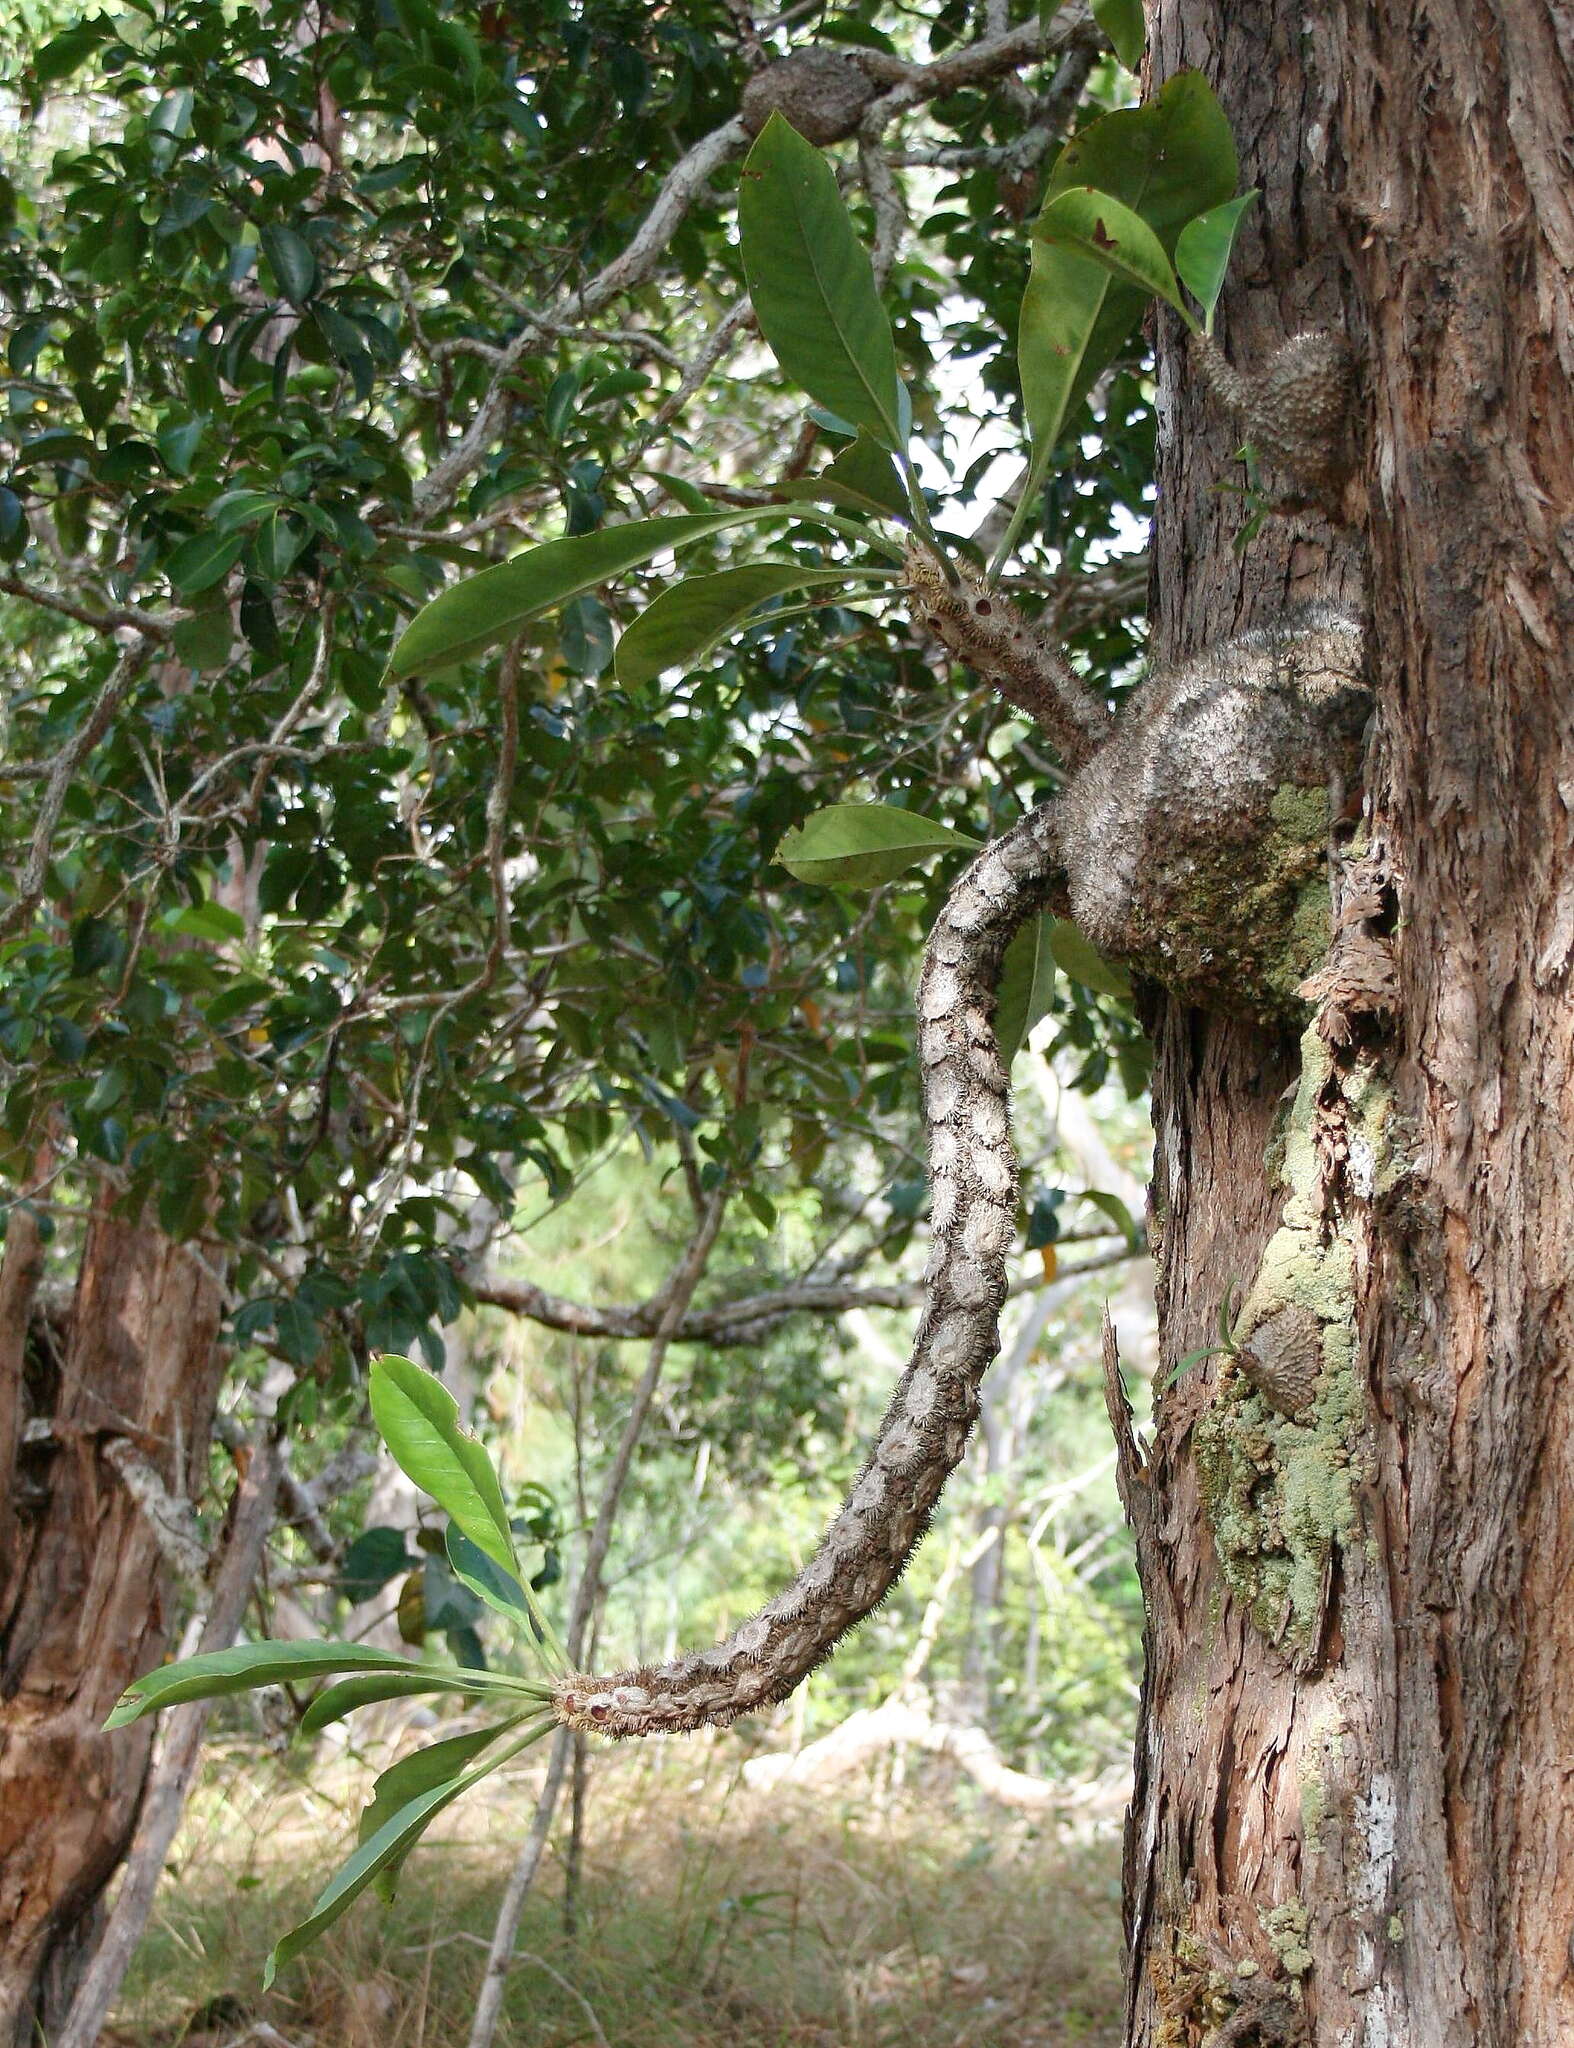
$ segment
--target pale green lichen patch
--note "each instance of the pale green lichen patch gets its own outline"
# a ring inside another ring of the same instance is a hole
[[[1323,1846],[1321,1829],[1328,1810],[1327,1790],[1321,1777],[1314,1772],[1301,1778],[1299,1787],[1303,1845],[1309,1854],[1319,1854]]]
[[[1356,1490],[1366,1425],[1365,1393],[1357,1367],[1351,1242],[1324,1217],[1315,1129],[1318,1117],[1348,1090],[1346,1124],[1382,1136],[1389,1122],[1381,1084],[1366,1069],[1336,1078],[1329,1051],[1314,1031],[1307,1031],[1299,1086],[1282,1138],[1283,1222],[1268,1244],[1233,1331],[1236,1344],[1250,1345],[1254,1332],[1288,1310],[1300,1311],[1310,1322],[1321,1358],[1308,1403],[1287,1414],[1272,1406],[1235,1357],[1224,1360],[1211,1406],[1195,1425],[1194,1442],[1204,1498],[1223,1578],[1259,1629],[1297,1658],[1315,1652],[1321,1636],[1329,1570],[1336,1549],[1353,1541],[1359,1520]],[[1382,1169],[1374,1158],[1373,1182]]]
[[[1262,1927],[1286,1974],[1293,1978],[1303,1977],[1312,1969],[1314,1959],[1305,1941],[1309,1925],[1309,1911],[1303,1903],[1295,1900],[1260,1914]]]

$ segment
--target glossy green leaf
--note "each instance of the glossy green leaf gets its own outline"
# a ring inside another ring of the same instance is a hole
[[[387,674],[393,679],[465,659],[509,639],[533,619],[647,561],[664,550],[676,550],[710,534],[738,524],[800,517],[791,506],[773,505],[657,517],[541,544],[447,589],[416,615],[393,650]]]
[[[1255,189],[1194,218],[1182,229],[1175,245],[1175,266],[1181,281],[1203,308],[1205,330],[1212,332],[1213,319],[1239,227],[1244,215],[1260,194]]]
[[[391,1455],[410,1479],[437,1502],[480,1549],[505,1569],[514,1570],[515,1562],[507,1512],[495,1470],[483,1445],[459,1424],[457,1403],[440,1380],[407,1358],[386,1356],[373,1360],[368,1380],[373,1419]]]
[[[1104,116],[1084,128],[1060,153],[1046,187],[1046,211],[1065,191],[1092,186],[1136,212],[1169,255],[1185,222],[1225,202],[1234,191],[1237,169],[1233,137],[1214,94],[1199,72],[1177,73],[1146,106]],[[1142,318],[1149,296],[1076,247],[1035,238],[1019,325],[1018,364],[1032,448],[1030,467],[1021,494],[1024,505],[1036,496],[1065,423]]]
[[[900,389],[891,325],[878,296],[869,256],[857,238],[830,165],[779,113],[773,113],[752,147],[741,174],[738,207],[743,263],[760,329],[785,372],[816,401],[894,450],[903,447]]]
[[[1116,1225],[1126,1239],[1129,1248],[1134,1251],[1140,1250],[1143,1242],[1143,1234],[1125,1203],[1117,1196],[1107,1191],[1090,1190],[1083,1193],[1080,1199],[1097,1208]]]
[[[472,1675],[405,1661],[405,1673],[352,1677],[325,1688],[308,1706],[299,1722],[301,1735],[311,1735],[365,1706],[393,1699],[445,1693],[473,1698],[495,1697],[504,1690],[486,1674]]]
[[[104,14],[97,14],[62,31],[39,49],[32,62],[33,80],[40,85],[53,84],[68,76],[82,65],[99,45],[115,32],[112,18]]]
[[[1059,154],[1046,185],[1046,209],[1064,191],[1087,185],[1113,196],[1140,216],[1172,257],[1179,232],[1188,221],[1227,201],[1235,191],[1238,166],[1232,132],[1215,95],[1200,71],[1179,71],[1143,106],[1106,115],[1084,127]]]
[[[906,494],[890,453],[866,432],[860,431],[855,440],[841,451],[829,465],[815,477],[796,479],[780,487],[784,494],[793,498],[822,499],[851,510],[907,521],[911,515]]]
[[[1129,998],[1132,991],[1129,977],[1124,970],[1101,955],[1072,922],[1057,919],[1052,922],[1051,943],[1057,965],[1070,979],[1096,991],[1120,998]]]
[[[104,1724],[107,1730],[123,1726],[147,1713],[192,1700],[226,1696],[262,1686],[346,1672],[411,1672],[408,1658],[361,1644],[327,1642],[305,1643],[267,1640],[194,1657],[149,1672],[128,1687]]]
[[[1036,1023],[1048,1012],[1052,1000],[1056,970],[1051,944],[1051,919],[1035,916],[1018,931],[1007,948],[1002,965],[995,1019],[995,1030],[1003,1062],[1008,1068]]]
[[[980,842],[941,823],[894,806],[870,803],[830,805],[784,835],[774,859],[800,881],[824,884],[845,883],[869,887],[879,886],[936,853],[959,848],[976,851]]]
[[[531,1617],[531,1605],[520,1577],[499,1564],[451,1522],[445,1537],[445,1548],[454,1576],[473,1593],[515,1624],[528,1623]]]
[[[437,1787],[452,1783],[471,1762],[516,1723],[506,1720],[491,1726],[443,1738],[402,1757],[379,1775],[373,1784],[373,1797],[363,1809],[357,1826],[358,1843],[365,1844],[395,1815],[414,1800]],[[391,1904],[396,1893],[398,1878],[404,1859],[403,1854],[385,1863],[373,1876],[374,1889],[385,1904]]]
[[[263,1973],[264,1988],[270,1988],[279,1970],[296,1957],[345,1912],[385,1866],[404,1858],[434,1816],[450,1804],[485,1771],[479,1770],[432,1787],[389,1816],[379,1829],[352,1854],[317,1898],[312,1914],[283,1937],[268,1956]]]
[[[1192,325],[1192,317],[1182,298],[1172,265],[1156,235],[1137,214],[1114,198],[1089,186],[1063,192],[1045,208],[1035,228],[1035,238],[1047,244],[1067,246],[1101,264],[1119,279],[1145,293],[1165,299]]]
[[[270,265],[281,292],[291,305],[300,308],[310,297],[317,283],[317,262],[310,245],[295,230],[274,222],[262,228],[259,236],[260,246]]]
[[[1142,0],[1092,0],[1092,13],[1108,38],[1117,56],[1126,69],[1135,72],[1140,64],[1146,41],[1146,28]]]
[[[246,544],[244,531],[225,534],[209,531],[191,536],[177,547],[165,565],[165,571],[175,589],[185,596],[193,596],[217,583],[238,560]]]
[[[665,589],[625,632],[618,643],[614,665],[619,681],[630,688],[650,681],[669,669],[687,670],[697,665],[711,649],[734,632],[761,604],[786,591],[847,581],[846,571],[838,566],[762,561],[686,580]]]

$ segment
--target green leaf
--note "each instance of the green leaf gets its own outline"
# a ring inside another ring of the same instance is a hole
[[[172,474],[183,477],[190,474],[192,464],[204,430],[204,421],[199,418],[167,424],[160,428],[155,437],[156,445],[166,466]]]
[[[904,488],[889,453],[863,430],[818,476],[794,480],[780,487],[785,496],[804,499],[823,499],[852,510],[905,521],[911,516]]]
[[[245,937],[245,920],[233,910],[212,901],[205,901],[200,904],[187,906],[159,918],[161,928],[174,933],[211,941],[226,941]]]
[[[453,664],[513,637],[529,621],[645,562],[665,549],[680,549],[691,542],[742,522],[799,517],[791,506],[774,505],[658,517],[544,543],[446,589],[415,616],[394,649],[387,672],[389,679],[399,679],[423,669]]]
[[[363,1531],[348,1548],[341,1562],[338,1591],[353,1604],[359,1604],[375,1596],[388,1581],[410,1567],[411,1561],[404,1531],[387,1525],[376,1525]]]
[[[1110,195],[1139,215],[1169,255],[1187,221],[1229,199],[1237,178],[1236,152],[1227,120],[1200,72],[1178,72],[1148,104],[1101,117],[1088,125],[1061,151],[1046,186],[1046,209],[1068,190],[1090,186]],[[1148,296],[1076,248],[1035,238],[1019,325],[1018,362],[1033,455],[1020,498],[1024,506],[1036,496],[1065,423],[1142,318]]]
[[[878,296],[869,256],[858,240],[829,163],[777,113],[773,114],[751,148],[742,171],[738,206],[743,264],[759,326],[785,372],[814,399],[895,451],[904,445],[895,350],[890,323]]]
[[[1205,330],[1212,332],[1213,319],[1239,227],[1244,215],[1260,194],[1254,189],[1193,219],[1182,229],[1175,246],[1175,265],[1181,280],[1203,308]]]
[[[1125,971],[1100,954],[1072,922],[1057,919],[1053,921],[1051,943],[1057,965],[1071,980],[1102,993],[1124,999],[1131,996],[1131,983]]]
[[[299,1725],[301,1735],[311,1735],[365,1706],[397,1698],[416,1697],[426,1694],[455,1694],[475,1698],[495,1696],[501,1690],[488,1675],[459,1673],[406,1661],[405,1673],[348,1678],[324,1689],[306,1708]]]
[[[1124,1236],[1130,1249],[1135,1252],[1141,1249],[1144,1235],[1124,1202],[1111,1192],[1090,1190],[1083,1193],[1080,1198],[1098,1209],[1112,1221]]]
[[[619,639],[614,665],[619,681],[629,688],[645,684],[669,669],[690,669],[745,621],[759,605],[786,591],[848,580],[844,567],[763,561],[685,580],[664,590]]]
[[[1034,230],[1035,239],[1051,245],[1067,246],[1101,264],[1118,278],[1145,293],[1163,298],[1192,326],[1196,323],[1183,302],[1171,262],[1156,235],[1137,214],[1114,198],[1089,186],[1065,191],[1046,206]]]
[[[1130,71],[1135,72],[1140,64],[1146,40],[1146,31],[1142,0],[1092,0],[1092,13],[1108,38],[1120,62]]]
[[[164,566],[172,585],[185,596],[196,595],[219,581],[239,558],[246,544],[246,535],[242,532],[223,534],[210,531],[193,535],[177,547]]]
[[[299,1954],[345,1911],[385,1866],[403,1859],[433,1817],[485,1773],[484,1768],[432,1787],[387,1818],[377,1831],[352,1854],[317,1898],[312,1914],[283,1937],[266,1960],[263,1977],[264,1988],[270,1988],[278,1971]]]
[[[779,844],[774,859],[799,881],[823,884],[849,883],[872,888],[889,881],[908,868],[938,852],[958,847],[976,851],[980,842],[941,823],[892,805],[872,804],[835,804],[814,813],[804,824],[788,831]]]
[[[1206,78],[1193,69],[1176,73],[1144,106],[1103,116],[1080,131],[1058,156],[1046,186],[1046,207],[1066,190],[1089,185],[1121,201],[1143,219],[1172,257],[1179,232],[1189,220],[1227,201],[1235,191],[1238,167],[1234,141],[1226,118]]]
[[[515,1569],[511,1532],[499,1482],[484,1446],[459,1425],[457,1402],[436,1377],[404,1357],[386,1356],[373,1360],[368,1380],[373,1419],[390,1453],[411,1480],[438,1503],[482,1551],[507,1570]]]
[[[317,261],[310,246],[295,230],[274,222],[260,229],[259,241],[283,295],[291,305],[300,308],[309,298],[317,283]]]
[[[517,1719],[441,1739],[405,1756],[383,1771],[374,1782],[373,1796],[361,1813],[358,1825],[358,1842],[365,1845],[400,1810],[428,1791],[453,1782],[468,1763],[498,1739],[508,1729],[517,1724]],[[403,1854],[382,1866],[373,1879],[375,1889],[385,1904],[392,1904],[403,1859]]]
[[[531,1605],[521,1579],[512,1572],[505,1570],[451,1521],[445,1537],[446,1553],[454,1576],[473,1593],[517,1625],[522,1622],[528,1625],[531,1619]]]
[[[108,16],[96,15],[61,32],[42,47],[33,59],[32,73],[37,85],[55,84],[80,67],[99,45],[113,33],[113,22]]]
[[[1037,916],[1025,924],[1012,939],[1004,956],[995,1017],[995,1029],[1002,1061],[1008,1069],[1035,1024],[1048,1012],[1054,989],[1055,961],[1051,946],[1051,919]]]
[[[348,1671],[410,1673],[409,1659],[365,1645],[329,1642],[305,1643],[267,1640],[187,1659],[147,1673],[128,1687],[104,1724],[106,1730],[126,1725],[147,1713],[192,1700],[224,1696],[268,1685]]]

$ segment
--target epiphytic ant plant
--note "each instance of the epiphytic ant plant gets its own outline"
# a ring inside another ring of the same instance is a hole
[[[1033,448],[1018,503],[987,569],[953,558],[939,537],[909,454],[910,406],[873,276],[823,156],[775,112],[744,165],[739,207],[744,264],[761,333],[846,445],[820,476],[786,485],[769,504],[719,511],[698,496],[687,510],[542,545],[456,585],[419,613],[394,651],[392,673],[405,677],[511,640],[537,616],[664,553],[746,523],[781,529],[802,551],[766,555],[672,585],[623,633],[615,665],[628,683],[692,665],[768,606],[813,604],[833,585],[892,591],[916,622],[1039,727],[1064,764],[1065,787],[982,850],[953,887],[926,946],[917,1004],[931,1203],[931,1250],[914,1352],[848,1500],[796,1580],[721,1644],[662,1665],[595,1678],[566,1671],[518,1570],[497,1479],[438,1385],[403,1359],[374,1367],[373,1410],[396,1458],[450,1513],[452,1569],[477,1595],[529,1627],[555,1668],[543,1681],[427,1672],[357,1646],[261,1644],[176,1666],[139,1681],[115,1717],[292,1675],[339,1674],[307,1716],[313,1726],[420,1683],[497,1701],[504,1713],[489,1729],[434,1744],[385,1773],[363,1820],[361,1846],[269,1966],[295,1953],[374,1879],[388,1879],[434,1813],[556,1722],[620,1737],[717,1725],[784,1697],[885,1594],[908,1560],[967,1441],[998,1335],[1018,1199],[1008,1108],[1010,1058],[1034,1019],[1035,964],[1052,920],[1070,920],[1095,947],[1199,1003],[1293,1024],[1306,1015],[1300,988],[1327,950],[1329,788],[1356,776],[1367,709],[1360,620],[1334,605],[1313,605],[1145,684],[1120,717],[1020,607],[1001,573],[1065,422],[1155,297],[1171,306],[1195,334],[1205,377],[1297,491],[1331,507],[1347,467],[1349,360],[1339,343],[1296,336],[1255,381],[1225,365],[1210,330],[1237,226],[1253,195],[1235,196],[1236,152],[1212,93],[1197,73],[1180,73],[1147,105],[1093,122],[1060,155],[1035,230],[1018,357]],[[819,813],[778,850],[790,872],[816,880],[850,860],[881,881],[957,836],[874,804]]]

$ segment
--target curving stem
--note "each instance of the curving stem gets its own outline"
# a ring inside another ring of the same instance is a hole
[[[620,1737],[720,1726],[785,1698],[885,1596],[917,1547],[943,1485],[960,1460],[979,1409],[979,1383],[999,1349],[999,1315],[1007,1290],[1007,1256],[1016,1234],[1017,1173],[1008,1112],[1008,1077],[995,1036],[994,1017],[1003,952],[1020,923],[1046,906],[1062,874],[1054,806],[1046,803],[985,849],[955,885],[928,940],[918,991],[918,1036],[929,1159],[932,1241],[922,1314],[911,1358],[852,1491],[810,1560],[789,1586],[717,1647],[608,1677],[571,1675],[556,1682],[552,1699],[560,1720],[575,1728]]]

